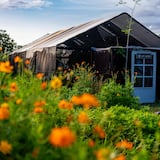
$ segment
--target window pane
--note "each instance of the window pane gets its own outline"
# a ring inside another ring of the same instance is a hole
[[[134,87],[143,87],[143,79],[141,78],[136,78],[135,82]]]
[[[153,78],[145,78],[144,81],[144,87],[152,87]]]
[[[141,59],[137,56],[139,55],[135,55],[135,64],[143,64],[143,59]]]
[[[138,76],[143,76],[143,66],[135,66],[134,71]]]
[[[145,64],[153,64],[153,55],[148,55],[148,57],[146,57],[145,62]]]
[[[153,66],[146,66],[145,69],[145,76],[152,76],[153,74]]]

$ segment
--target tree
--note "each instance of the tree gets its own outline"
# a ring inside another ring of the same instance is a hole
[[[1,30],[0,28],[0,54],[7,54],[11,52],[15,49],[17,48],[17,44],[15,42],[12,38],[10,38],[9,34],[5,31],[7,30]]]

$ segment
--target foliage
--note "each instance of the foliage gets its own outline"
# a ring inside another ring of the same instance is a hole
[[[7,30],[0,30],[0,46],[1,50],[0,48],[0,54],[6,53],[10,53],[11,52],[15,49],[16,49],[17,45],[15,42],[9,35],[6,31]]]
[[[98,95],[99,98],[102,103],[102,105],[106,108],[108,108],[117,104],[132,108],[137,108],[139,107],[138,98],[133,95],[133,88],[132,84],[129,80],[123,85],[116,83],[116,81],[114,78],[109,80],[101,87],[101,89]]]
[[[94,93],[90,90],[86,90],[86,88],[91,89],[91,85],[87,83],[88,77],[87,75],[76,80],[77,85],[66,82],[64,78],[66,75],[62,74],[52,77],[50,81],[44,81],[42,72],[35,75],[25,68],[23,73],[18,72],[16,76],[11,75],[12,68],[7,61],[6,63],[0,63],[0,148],[0,159],[7,160],[11,159],[16,160],[24,159],[25,160],[58,160],[62,159],[67,160],[104,160],[102,159],[113,160],[123,159],[132,160],[142,160],[160,159],[159,149],[160,145],[160,138],[159,134],[160,130],[160,117],[143,109],[136,110],[133,103],[132,108],[126,107],[118,104],[107,109],[99,104],[98,91]],[[129,85],[123,88],[118,85],[116,86],[115,81],[110,81],[109,85],[121,91],[125,96],[132,93],[132,89]],[[84,84],[84,89],[80,90],[82,84],[81,79]],[[115,97],[111,92],[107,92],[110,96]],[[105,99],[101,99],[101,103],[104,104]],[[100,91],[100,94],[104,96],[104,92]],[[102,89],[107,86],[105,83]],[[129,96],[129,100],[134,97]],[[78,74],[79,73],[73,70],[73,72]],[[72,93],[71,86],[74,90]],[[18,63],[21,63],[20,58]],[[82,74],[81,69],[79,74]],[[90,93],[86,91],[91,91]]]
[[[99,82],[95,75],[96,75],[96,72],[93,71],[93,68],[84,62],[80,63],[82,64],[77,64],[72,68],[74,69],[69,69],[68,71],[64,71],[64,73],[62,75],[63,80],[66,85],[63,86],[63,89],[66,90],[67,90],[67,92],[63,92],[62,90],[62,94],[66,94],[64,96],[64,98],[68,97],[69,98],[74,95],[81,95],[81,94],[86,92],[89,93],[95,93],[99,90],[100,86],[99,87]]]

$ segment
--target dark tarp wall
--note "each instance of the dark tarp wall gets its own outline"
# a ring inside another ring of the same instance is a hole
[[[38,51],[34,52],[33,57],[31,60],[31,68],[35,74],[38,73],[44,73],[45,78],[48,79],[53,75],[51,74],[54,74],[56,67],[56,47],[52,47],[50,48],[45,48],[41,51],[43,52]]]

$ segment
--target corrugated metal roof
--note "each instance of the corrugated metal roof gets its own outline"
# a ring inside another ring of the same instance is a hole
[[[105,18],[91,21],[78,26],[72,27],[66,30],[62,30],[49,35],[26,46],[21,49],[22,50],[14,51],[17,52],[28,51],[27,54],[29,54],[28,57],[32,56],[33,52],[37,50],[40,50],[44,48],[48,48],[53,46],[57,46],[57,45],[62,43],[70,39],[74,38],[74,37],[87,31],[104,23],[108,23],[110,22],[114,24],[115,26],[121,30],[126,29],[126,26],[127,28],[130,17],[130,15],[126,13],[121,13],[121,14],[108,20],[108,18]],[[147,47],[160,47],[160,37],[159,37],[148,29],[133,18],[133,21],[131,35],[133,37],[143,44]],[[107,32],[107,27],[106,30]]]

